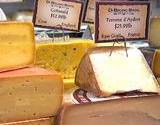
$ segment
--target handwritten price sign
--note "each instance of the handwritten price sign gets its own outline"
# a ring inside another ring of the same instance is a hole
[[[81,23],[82,13],[82,8],[83,3],[79,1],[69,0],[65,1],[59,0],[36,0],[34,15],[33,21],[35,25],[35,26],[42,27],[58,29],[68,30],[73,31],[79,31]]]
[[[146,40],[148,37],[148,30],[149,18],[150,8],[150,4],[145,2],[120,2],[122,3],[116,2],[96,2],[96,31],[95,37],[96,35],[96,42],[107,42],[115,40],[118,36],[123,36],[127,39],[125,40]]]
[[[92,23],[90,24],[94,23],[95,19],[95,6],[96,0],[85,0],[85,6],[84,13],[83,22],[88,23]]]

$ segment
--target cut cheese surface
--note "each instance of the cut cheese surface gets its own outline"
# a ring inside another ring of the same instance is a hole
[[[31,23],[27,23],[9,22],[0,22],[0,54],[0,72],[3,71],[15,69],[26,67],[34,64],[35,52],[35,46],[34,31],[33,27]]]
[[[54,117],[49,117],[51,118],[44,118],[31,120],[21,121],[15,122],[5,123],[2,125],[54,125]]]
[[[156,77],[160,77],[160,50],[156,50],[155,54],[154,55],[152,66],[152,68],[153,72]]]
[[[88,49],[94,46],[94,44],[92,40],[75,39],[71,39],[71,40],[63,42],[56,43],[48,42],[45,41],[41,43],[37,43],[36,48],[36,65],[37,65],[44,68],[58,71],[59,72],[62,74],[63,78],[67,79],[69,78],[73,78],[75,77],[75,73],[81,59],[85,53]]]
[[[55,116],[60,107],[62,103],[63,97],[63,82],[61,78],[60,74],[59,74],[55,72],[50,72],[40,68],[36,68],[32,68],[20,69],[16,71],[13,71],[0,73],[0,100],[4,100],[0,102],[0,123],[13,122],[19,121],[26,120],[41,118],[51,116]]]
[[[160,34],[159,36],[160,30],[160,17],[155,17],[151,19],[151,23],[149,24],[151,24],[150,29],[150,35],[149,33],[150,39],[149,37],[150,45],[153,47],[160,47]]]
[[[160,96],[152,96],[154,97],[149,97],[131,98],[116,100],[100,102],[88,104],[78,105],[65,106],[59,115],[56,120],[56,125],[160,125],[160,112],[159,108],[160,100]]]
[[[110,55],[111,48],[109,47],[98,47],[100,48],[91,49],[85,56],[82,60],[80,65],[77,71],[76,80],[76,84],[83,89],[95,92],[98,96],[108,96],[117,93],[122,93],[136,90],[142,92],[157,92],[157,89],[159,86],[150,68],[147,63],[142,54],[138,49],[132,48],[128,48],[127,53],[128,51],[128,58],[124,49],[125,48],[119,47],[115,47],[111,56]]]

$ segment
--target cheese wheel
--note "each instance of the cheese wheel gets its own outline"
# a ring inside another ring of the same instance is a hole
[[[2,125],[54,125],[54,117],[50,117],[48,118],[43,118],[31,120],[21,121],[15,122],[5,123]]]
[[[31,23],[27,23],[9,22],[0,22],[0,60],[0,72],[8,70],[16,69],[30,66],[34,64],[35,54],[35,46],[34,31],[33,27]]]
[[[55,121],[56,123],[54,124],[59,125],[160,125],[160,113],[159,108],[160,100],[160,96],[153,96],[151,97],[130,98],[129,98],[117,100],[99,102],[86,104],[80,105],[74,105],[64,106],[60,113],[57,117]]]
[[[40,68],[32,67],[34,68],[27,68],[0,73],[0,123],[13,122],[26,120],[35,119],[51,116],[55,116],[57,112],[61,106],[63,98],[63,82],[60,75],[54,71],[50,71]]]

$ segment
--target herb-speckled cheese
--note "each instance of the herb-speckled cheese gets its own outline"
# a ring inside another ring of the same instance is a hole
[[[75,39],[71,39],[71,40],[63,42],[55,43],[49,42],[45,42],[37,43],[36,48],[36,65],[37,65],[44,68],[58,71],[59,72],[62,74],[63,78],[67,79],[69,78],[73,78],[75,77],[75,73],[78,66],[82,57],[88,49],[89,48],[93,47],[95,45],[92,40]]]

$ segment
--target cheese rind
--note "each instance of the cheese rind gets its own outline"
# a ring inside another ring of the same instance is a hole
[[[110,55],[111,48],[109,47],[99,47],[89,50],[82,60],[78,68],[76,75],[75,83],[80,87],[88,91],[92,91],[93,92],[98,96],[109,96],[116,93],[122,93],[136,90],[142,92],[158,92],[157,88],[159,87],[158,83],[153,74],[142,54],[138,49],[132,48],[128,48],[127,53],[128,51],[128,56],[127,58],[126,53],[122,47],[115,47],[111,56]]]
[[[71,40],[63,42],[55,43],[49,42],[43,41],[45,42],[37,43],[36,46],[36,65],[47,69],[54,70],[61,73],[63,78],[66,79],[73,78],[75,77],[75,73],[81,59],[85,53],[88,49],[89,48],[94,47],[94,44],[92,40],[75,39],[71,39]]]
[[[153,96],[149,97],[131,98],[130,98],[115,100],[99,102],[86,104],[80,105],[76,105],[64,106],[60,113],[57,117],[55,121],[56,123],[54,124],[59,125],[107,125],[105,124],[112,125],[159,125],[160,123],[160,114],[159,110],[160,96]]]
[[[63,97],[63,82],[61,78],[60,74],[59,74],[55,72],[51,72],[41,68],[27,68],[23,69],[15,70],[13,71],[0,73],[0,100],[4,101],[0,101],[0,123],[13,122],[26,120],[35,119],[51,116],[55,116],[60,107],[62,103]]]
[[[1,51],[0,58],[0,72],[9,70],[21,68],[30,66],[34,64],[35,52],[35,46],[34,31],[33,27],[31,23],[27,23],[9,22],[0,22],[0,29],[4,29],[2,30],[0,30],[0,53]]]
[[[7,123],[2,124],[4,125],[54,125],[54,117],[49,117],[51,118],[45,118],[30,120],[22,121]]]

